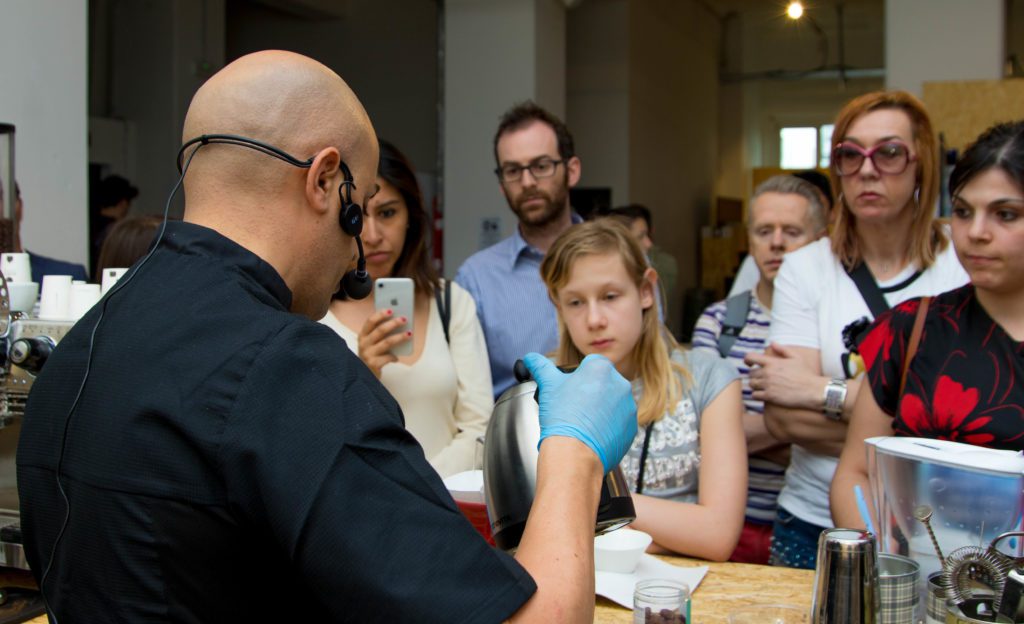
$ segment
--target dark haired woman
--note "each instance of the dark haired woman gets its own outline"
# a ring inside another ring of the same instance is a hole
[[[109,231],[101,247],[97,261],[95,276],[101,276],[104,269],[113,268],[126,268],[130,267],[147,253],[154,242],[154,238],[163,221],[162,215],[146,215],[126,218],[117,222]]]
[[[483,435],[493,406],[490,372],[485,342],[472,297],[456,284],[451,282],[451,303],[448,342],[445,335],[434,292],[445,288],[429,260],[425,241],[429,225],[416,179],[409,161],[393,145],[380,140],[380,158],[377,182],[380,188],[364,209],[363,239],[368,271],[373,279],[385,277],[409,277],[415,284],[415,309],[411,327],[404,319],[391,317],[387,310],[375,311],[373,297],[362,300],[335,299],[322,322],[335,330],[381,381],[402,407],[406,427],[423,447],[427,460],[443,477],[473,468],[477,437]],[[412,340],[413,353],[399,358],[389,352],[395,345]],[[392,334],[399,327],[407,331]]]
[[[995,125],[980,136],[958,162],[948,183],[953,202],[952,237],[957,255],[970,277],[971,284],[937,295],[924,310],[918,345],[907,363],[906,356],[922,299],[911,299],[878,318],[861,344],[870,392],[859,393],[831,493],[833,514],[838,526],[863,526],[850,493],[858,483],[867,491],[867,469],[863,440],[873,436],[898,435],[948,440],[1000,449],[1024,451],[1024,342],[1024,121]]]

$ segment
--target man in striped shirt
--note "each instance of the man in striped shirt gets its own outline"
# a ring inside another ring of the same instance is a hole
[[[818,192],[810,183],[788,174],[769,178],[755,189],[748,213],[748,236],[750,252],[760,272],[760,278],[755,288],[709,306],[698,320],[693,333],[693,348],[712,352],[731,361],[742,378],[745,409],[744,424],[749,456],[748,498],[745,525],[732,561],[767,564],[769,556],[771,532],[778,495],[784,483],[784,474],[790,447],[775,440],[768,432],[764,424],[763,403],[752,399],[749,383],[749,369],[743,360],[747,353],[764,351],[769,334],[774,280],[786,254],[816,240],[826,232],[825,211]]]

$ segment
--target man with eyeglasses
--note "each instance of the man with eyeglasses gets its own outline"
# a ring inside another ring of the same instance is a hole
[[[515,105],[502,116],[494,140],[497,175],[501,191],[519,222],[514,235],[469,257],[458,270],[455,280],[473,296],[487,343],[495,398],[516,382],[512,369],[515,360],[532,351],[544,353],[554,349],[558,339],[556,313],[539,272],[540,263],[553,241],[580,218],[571,211],[569,189],[576,185],[581,175],[581,162],[575,154],[572,135],[561,120],[531,101]]]

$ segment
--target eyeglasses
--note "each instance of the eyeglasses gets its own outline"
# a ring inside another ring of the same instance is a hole
[[[507,164],[495,169],[495,172],[503,182],[510,183],[520,182],[523,170],[529,170],[531,176],[537,179],[551,177],[555,172],[557,165],[565,162],[565,160],[553,160],[549,158],[541,158],[525,166],[513,164]]]
[[[909,147],[902,142],[894,141],[889,141],[877,145],[867,150],[853,143],[840,143],[834,149],[832,155],[832,165],[839,176],[846,176],[855,174],[860,171],[865,159],[870,158],[875,169],[883,174],[896,175],[904,172],[910,163],[917,160],[917,156],[910,153]]]

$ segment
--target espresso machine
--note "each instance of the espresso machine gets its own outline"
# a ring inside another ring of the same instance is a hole
[[[33,318],[30,313],[12,311],[7,278],[0,273],[0,567],[28,570],[22,546],[16,475],[16,452],[26,402],[34,380],[52,350],[74,323],[67,321],[46,321]],[[14,125],[0,123],[0,231],[0,253],[13,251],[15,222]]]
[[[6,280],[0,274],[0,566],[28,570],[22,546],[16,475],[16,451],[27,398],[35,378],[55,346],[74,324],[70,321],[57,321],[39,320],[18,312],[11,312]]]

